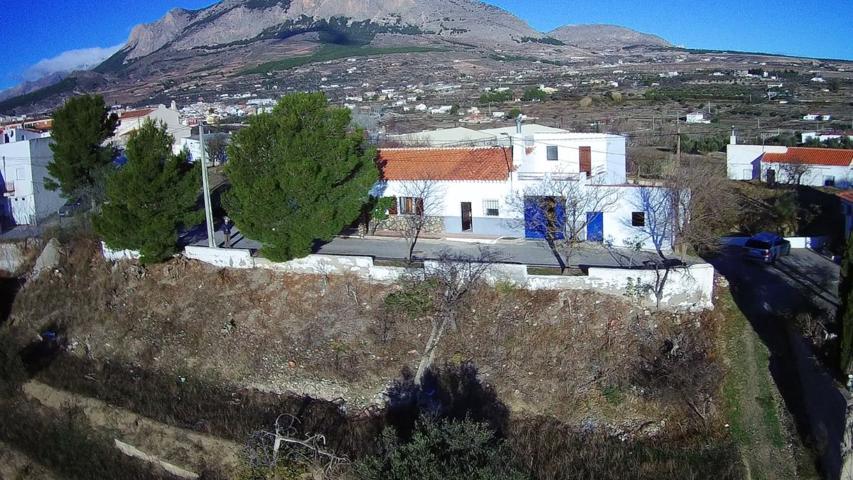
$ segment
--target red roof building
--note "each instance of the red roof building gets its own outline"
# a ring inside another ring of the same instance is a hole
[[[790,163],[825,166],[849,167],[853,161],[853,150],[846,149],[813,148],[795,147],[789,147],[785,153],[764,153],[762,157],[762,163]]]
[[[394,181],[429,180],[444,181],[507,181],[512,169],[512,149],[497,147],[468,147],[466,148],[395,148],[379,150],[378,161],[382,180]]]

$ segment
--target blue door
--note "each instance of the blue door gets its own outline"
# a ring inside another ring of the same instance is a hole
[[[524,205],[525,223],[525,237],[529,239],[545,239],[550,235],[553,239],[563,239],[566,219],[565,212],[565,204],[562,200],[556,197],[525,197]]]
[[[601,242],[604,240],[603,227],[603,212],[587,212],[587,241],[594,242]]]

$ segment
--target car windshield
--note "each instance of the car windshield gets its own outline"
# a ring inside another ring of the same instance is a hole
[[[769,249],[771,245],[767,242],[762,241],[753,239],[751,239],[746,242],[746,247],[752,248]]]

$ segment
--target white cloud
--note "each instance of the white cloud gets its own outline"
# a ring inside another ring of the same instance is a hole
[[[22,75],[23,80],[31,81],[37,80],[53,73],[93,68],[108,58],[125,45],[120,44],[109,47],[98,47],[70,50],[64,52],[54,57],[41,60],[24,71]]]

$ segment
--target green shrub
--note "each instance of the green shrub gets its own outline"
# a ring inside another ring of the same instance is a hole
[[[436,421],[423,419],[419,424],[410,441],[401,444],[392,428],[385,430],[380,441],[381,455],[367,457],[354,466],[357,477],[364,480],[450,480],[525,479],[530,477],[512,463],[511,454],[502,441],[495,438],[494,433],[484,424],[468,421]]]

